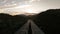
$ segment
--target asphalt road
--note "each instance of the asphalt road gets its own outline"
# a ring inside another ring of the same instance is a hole
[[[44,33],[32,20],[31,23],[32,34],[44,34]]]
[[[44,32],[39,28],[38,27],[32,20],[28,20],[27,23],[26,23],[16,32],[14,33],[17,34],[29,34],[29,32],[31,32],[31,34],[44,34]],[[30,31],[29,30],[30,28]]]

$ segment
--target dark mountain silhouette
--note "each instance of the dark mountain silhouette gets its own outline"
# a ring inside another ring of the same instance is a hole
[[[11,18],[12,16],[8,14],[0,13],[0,34],[7,34],[12,32],[9,31],[10,27],[10,26],[12,22]]]
[[[47,10],[38,14],[30,16],[22,15],[18,15],[12,16],[8,14],[2,13],[0,13],[0,34],[13,34],[21,28],[19,27],[22,27],[28,20],[29,19],[33,20],[38,27],[44,32],[46,33],[44,34],[60,34],[60,9],[51,9]],[[32,31],[27,30],[30,32]],[[30,26],[29,26],[30,28],[32,27]]]
[[[46,34],[60,34],[60,9],[50,9],[48,10],[43,12],[33,16],[32,20],[36,23],[34,24],[37,24],[39,28],[40,27],[45,33]]]
[[[22,15],[18,15],[12,16],[8,14],[0,13],[0,34],[14,34],[14,32],[18,31],[19,28],[23,26],[22,25],[26,23],[28,19],[27,16]]]

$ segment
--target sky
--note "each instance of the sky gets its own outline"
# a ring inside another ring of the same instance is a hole
[[[6,13],[14,15],[19,14],[34,13],[36,13],[37,14],[43,11],[50,9],[59,9],[60,7],[60,0],[0,0],[0,13]]]

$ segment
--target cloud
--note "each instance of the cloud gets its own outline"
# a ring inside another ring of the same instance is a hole
[[[2,1],[0,0],[0,9],[3,9],[4,12],[6,13],[10,13],[11,14],[12,12],[17,12],[17,13],[20,12],[21,13],[22,10],[22,13],[26,13],[27,11],[28,13],[38,13],[42,11],[44,11],[48,9],[56,9],[56,8],[60,8],[60,4],[59,3],[60,3],[60,0],[3,0]],[[27,8],[28,7],[27,5],[29,5],[29,8]],[[7,12],[6,12],[7,11]],[[30,11],[31,11],[31,12]],[[32,12],[33,11],[33,12]]]

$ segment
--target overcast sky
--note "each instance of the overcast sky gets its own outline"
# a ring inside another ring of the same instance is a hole
[[[56,9],[60,8],[60,0],[0,0],[0,13],[2,12],[5,13],[14,14],[18,13],[16,14],[29,13],[38,13],[44,11],[48,9]]]

